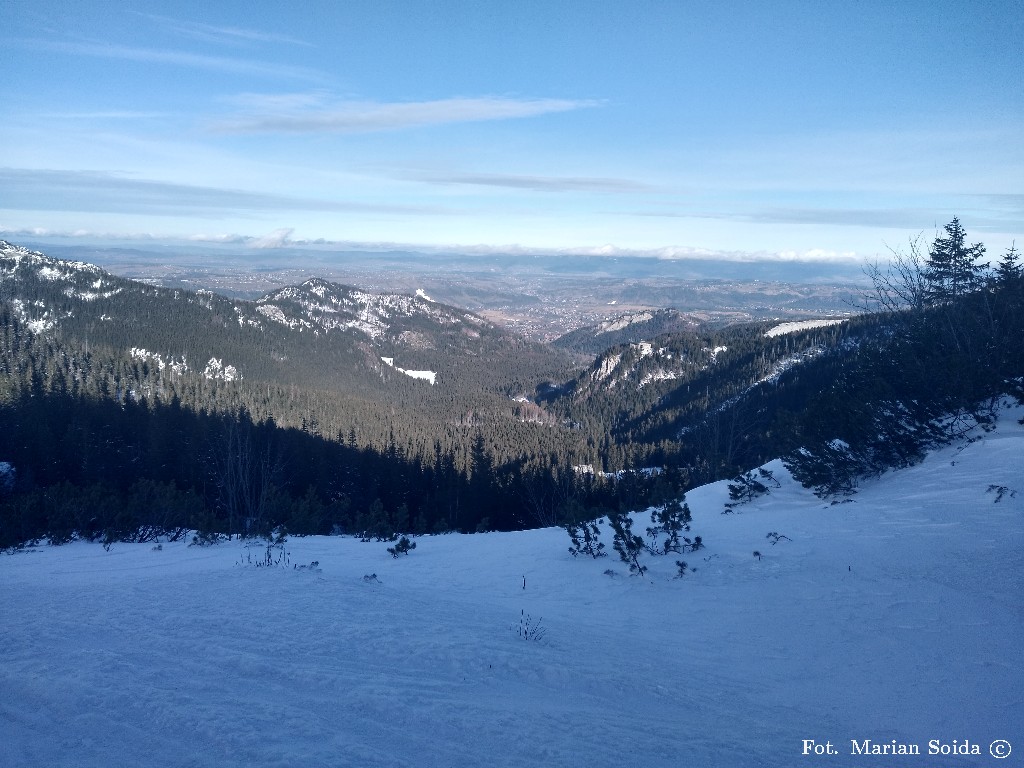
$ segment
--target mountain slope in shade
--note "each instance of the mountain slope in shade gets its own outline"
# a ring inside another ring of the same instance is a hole
[[[624,766],[791,766],[805,760],[805,740],[834,745],[830,767],[859,768],[869,758],[851,754],[853,741],[915,746],[922,754],[898,757],[900,766],[990,766],[989,744],[1001,738],[1015,744],[1024,715],[1024,617],[1019,610],[1024,562],[1024,408],[1004,408],[995,429],[929,455],[923,463],[864,484],[852,502],[830,506],[795,484],[778,461],[767,465],[782,486],[725,516],[726,483],[697,488],[686,497],[706,549],[680,556],[645,557],[648,575],[636,578],[613,558],[573,560],[564,530],[419,538],[412,554],[393,559],[381,545],[345,538],[305,538],[288,541],[289,568],[254,568],[264,550],[236,542],[215,547],[74,544],[0,556],[0,584],[5,662],[0,668],[0,736],[7,766],[105,766],[112,764],[192,766],[363,765]],[[981,755],[929,756],[929,745],[978,749]],[[676,558],[695,568],[679,579]],[[648,515],[638,512],[634,529],[643,530]]]

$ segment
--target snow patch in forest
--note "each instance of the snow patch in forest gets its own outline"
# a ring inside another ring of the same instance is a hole
[[[381,360],[387,365],[397,371],[415,379],[428,381],[432,386],[435,384],[437,373],[432,371],[424,370],[409,370],[398,367],[394,364],[394,358],[388,357],[381,357]]]
[[[188,372],[189,368],[187,362],[186,356],[182,355],[180,359],[176,359],[173,355],[168,355],[166,361],[161,353],[152,352],[144,348],[133,347],[129,350],[129,354],[132,359],[154,364],[161,373],[167,368],[176,375],[183,375]]]
[[[211,357],[204,370],[203,375],[207,380],[218,380],[228,382],[238,380],[242,378],[234,365],[224,365],[222,360],[215,357]]]
[[[765,332],[766,337],[773,338],[782,335],[810,329],[832,326],[847,322],[846,318],[840,319],[825,319],[787,322],[777,325]]]

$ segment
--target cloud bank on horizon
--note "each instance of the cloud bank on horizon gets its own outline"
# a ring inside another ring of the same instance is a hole
[[[7,109],[0,125],[0,227],[5,235],[137,237],[256,243],[269,247],[308,242],[387,243],[495,252],[642,254],[673,258],[712,253],[754,258],[868,258],[959,216],[972,238],[985,241],[994,257],[1024,234],[1024,97],[1019,86],[1024,18],[1015,2],[913,2],[833,8],[786,2],[762,9],[741,3],[596,3],[585,8],[532,0],[516,3],[311,2],[304,5],[182,2],[168,16],[147,13],[139,2],[62,4],[16,0],[0,10],[9,37],[0,92]]]

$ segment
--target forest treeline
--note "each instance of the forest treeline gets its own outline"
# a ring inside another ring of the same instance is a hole
[[[570,510],[641,505],[651,494],[650,483],[640,474],[610,485],[575,471],[581,434],[524,418],[524,404],[507,401],[507,414],[467,411],[462,422],[430,422],[413,409],[392,409],[335,392],[309,391],[293,386],[211,379],[200,374],[182,375],[127,353],[92,344],[90,348],[33,331],[6,306],[0,309],[0,460],[10,467],[0,481],[0,548],[38,539],[65,541],[76,537],[111,540],[183,535],[189,529],[209,534],[258,534],[282,527],[296,534],[344,533],[384,539],[398,533],[523,529],[557,522]],[[325,434],[324,421],[346,424],[348,428]],[[281,415],[297,426],[279,425]]]
[[[995,419],[997,399],[1005,395],[1024,400],[1024,276],[1018,252],[1012,246],[991,269],[981,261],[986,252],[983,243],[970,243],[959,219],[953,219],[925,250],[920,240],[912,242],[908,251],[897,253],[890,264],[868,268],[874,286],[867,307],[875,311],[880,327],[872,342],[857,349],[854,366],[823,362],[832,382],[809,400],[807,413],[790,425],[787,462],[797,479],[823,495],[852,492],[861,478],[917,462],[928,448],[953,439],[974,424]]]
[[[957,426],[985,418],[994,396],[1019,393],[1024,370],[1024,303],[1019,253],[1012,247],[990,268],[983,263],[984,244],[970,243],[960,221],[954,220],[928,245],[917,239],[888,262],[865,267],[871,284],[854,308],[859,313],[833,325],[766,337],[767,323],[748,323],[718,330],[697,330],[654,337],[648,349],[629,344],[610,349],[563,390],[551,396],[550,409],[607,436],[609,446],[644,445],[655,462],[679,467],[689,486],[735,476],[774,458],[786,455],[799,477],[822,490],[851,488],[859,478],[918,460],[927,448],[955,435]],[[665,358],[671,361],[671,380],[651,380],[651,373],[666,367]]]
[[[469,374],[435,387],[365,364],[375,352],[351,337],[292,333],[274,326],[264,336],[240,322],[224,321],[235,305],[208,295],[180,296],[92,272],[79,282],[114,286],[107,298],[76,302],[68,287],[8,271],[0,283],[0,548],[42,539],[137,540],[156,536],[262,534],[282,527],[295,534],[347,533],[377,540],[404,533],[517,529],[577,521],[663,502],[698,484],[732,476],[783,455],[799,479],[825,494],[852,490],[860,477],[917,461],[927,447],[955,433],[957,415],[984,419],[984,404],[1000,394],[1019,393],[1024,372],[1024,280],[1013,248],[991,270],[980,266],[984,251],[955,220],[927,248],[917,242],[886,265],[869,267],[872,284],[860,313],[839,324],[768,338],[764,322],[719,329],[687,329],[611,349],[573,379],[552,381],[561,359],[529,344],[517,347],[494,328],[460,341]],[[142,336],[154,349],[175,350],[175,324],[195,340],[227,339],[239,359],[256,361],[235,381],[175,368],[164,358],[131,350]],[[417,338],[419,361],[429,365],[430,327],[406,325],[400,334]],[[509,395],[536,387],[535,401]],[[278,376],[280,361],[302,360]],[[120,311],[131,323],[103,321]],[[262,348],[248,351],[249,333]],[[303,386],[301,371],[317,370]]]
[[[354,440],[330,440],[302,429],[280,427],[270,418],[256,422],[246,410],[216,413],[182,407],[176,399],[168,403],[40,391],[24,391],[0,405],[0,428],[7,471],[0,484],[0,548],[40,539],[63,542],[77,537],[110,541],[182,536],[190,529],[206,534],[263,535],[281,527],[295,534],[345,533],[385,541],[400,533],[435,533],[522,529],[557,522],[581,509],[634,508],[653,498],[651,485],[642,475],[626,476],[618,483],[598,483],[551,456],[545,463],[525,458],[496,465],[481,432],[471,441],[468,464],[461,466],[437,441],[429,451],[411,453],[393,441],[380,448],[358,446]],[[666,498],[680,489],[663,487],[657,498]]]

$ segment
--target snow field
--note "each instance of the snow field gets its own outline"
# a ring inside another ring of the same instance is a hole
[[[0,556],[0,765],[5,766],[629,766],[866,766],[888,760],[901,766],[992,766],[987,744],[1007,738],[1015,751],[1000,767],[1019,765],[1024,749],[1024,608],[1024,432],[1018,407],[1003,412],[997,430],[930,456],[921,465],[866,483],[850,503],[828,505],[794,483],[779,462],[768,465],[783,487],[724,516],[725,482],[694,490],[686,497],[707,549],[680,556],[698,570],[674,580],[676,555],[646,559],[652,570],[641,580],[614,557],[572,559],[562,529],[422,538],[410,556],[392,559],[384,545],[340,537],[291,538],[286,545],[293,565],[319,561],[319,570],[261,569],[240,565],[247,553],[241,541],[206,547],[74,544]],[[922,744],[933,738],[982,744],[980,757],[868,757],[850,755],[850,739]],[[827,758],[801,755],[802,739],[831,740],[841,754]],[[517,636],[522,611],[548,631],[538,643]],[[996,503],[990,484],[1018,491]],[[771,530],[792,538],[774,546],[764,537]],[[642,534],[649,517],[640,512],[633,529]]]

